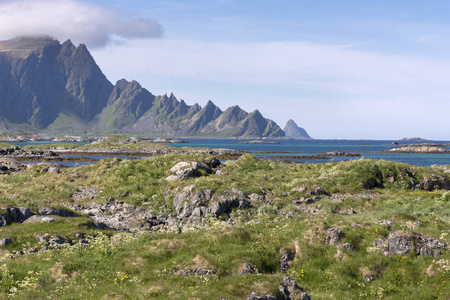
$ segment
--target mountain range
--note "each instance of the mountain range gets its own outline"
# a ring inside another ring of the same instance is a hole
[[[198,104],[188,105],[182,100],[178,100],[173,94],[155,96],[136,81],[119,80],[114,86],[104,75],[85,46],[81,43],[77,48],[69,39],[63,43],[47,37],[19,37],[5,41],[0,41],[0,131],[14,132],[29,131],[35,132],[105,134],[115,133],[144,134],[148,136],[207,137],[239,137],[243,138],[260,137],[284,137],[285,133],[275,122],[262,116],[258,110],[249,113],[236,106],[232,106],[223,111],[210,100],[203,108]]]

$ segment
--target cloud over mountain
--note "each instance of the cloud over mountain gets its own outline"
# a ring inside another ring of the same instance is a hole
[[[161,26],[151,19],[139,19],[116,9],[74,0],[24,0],[22,1],[9,1],[0,3],[0,37],[7,38],[22,35],[30,36],[47,34],[61,40],[71,39],[77,43],[84,43],[91,47],[103,47],[115,38],[135,39],[160,37],[162,30]]]

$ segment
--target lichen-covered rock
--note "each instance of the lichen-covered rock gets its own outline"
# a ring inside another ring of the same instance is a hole
[[[385,256],[389,256],[396,255],[404,256],[414,249],[416,254],[426,256],[432,256],[436,257],[442,254],[442,250],[445,249],[445,243],[442,241],[437,239],[424,237],[420,234],[411,235],[411,234],[399,232],[391,232],[387,238],[374,240],[373,245],[381,250]]]
[[[321,196],[319,195],[329,196],[331,195],[323,189],[324,188],[319,186],[317,187],[312,191],[309,193],[312,195]]]
[[[340,240],[341,236],[341,231],[340,229],[335,227],[336,228],[331,228],[327,229],[325,236],[325,244],[336,245],[337,245]]]
[[[236,196],[221,196],[216,199],[218,200],[210,201],[210,202],[207,209],[207,214],[214,214],[218,216],[224,213],[229,213],[234,208],[243,209],[251,207],[249,203],[246,199]]]
[[[179,275],[187,277],[192,276],[203,277],[207,277],[212,278],[216,276],[216,272],[215,271],[211,269],[205,268],[199,267],[201,268],[187,268],[175,271],[174,273],[175,275]]]
[[[343,249],[347,251],[354,251],[356,249],[355,246],[350,243],[344,243],[342,246]]]
[[[259,274],[259,270],[256,267],[249,263],[245,263],[239,268],[238,273],[239,277],[240,276],[248,274]]]
[[[445,243],[442,241],[437,239],[431,238],[427,238],[420,235],[416,236],[414,246],[416,254],[424,256],[430,256],[437,257],[443,254],[441,250],[445,248]]]
[[[410,252],[412,248],[412,240],[410,236],[397,234],[390,234],[389,237],[388,246],[388,250],[389,252],[394,254],[395,255],[400,255],[402,256]]]
[[[190,162],[186,162],[184,161],[176,164],[170,170],[170,172],[175,173],[176,173],[185,169],[188,168],[192,167],[192,164]]]
[[[253,294],[245,299],[248,300],[277,300],[277,298],[271,295],[258,295],[254,293],[251,293]]]
[[[89,215],[92,219],[94,224],[97,228],[104,229],[106,228],[123,231],[129,231],[135,229],[139,229],[148,228],[161,225],[164,226],[165,220],[159,219],[152,216],[149,211],[139,206],[131,205],[125,203],[121,201],[118,201],[110,197],[106,199],[105,204],[93,203],[88,204],[84,206],[74,204],[67,207],[73,210]]]
[[[290,300],[311,300],[307,293],[300,287],[297,284],[295,279],[291,277],[287,276],[283,276],[282,284],[279,288],[281,296],[281,299]]]
[[[219,160],[214,158],[209,162],[204,163],[200,162],[187,162],[183,161],[178,163],[170,169],[170,172],[175,173],[165,178],[165,180],[170,181],[184,180],[187,179],[194,178],[201,175],[201,171],[210,174],[216,173],[214,169],[221,165]]]
[[[186,169],[176,172],[177,177],[178,175],[179,180],[183,180],[192,178],[196,177],[198,173],[198,169],[196,168],[186,168]]]

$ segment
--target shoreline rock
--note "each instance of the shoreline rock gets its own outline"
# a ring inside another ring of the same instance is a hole
[[[409,153],[450,153],[450,150],[443,149],[442,147],[445,147],[445,145],[425,144],[419,144],[415,145],[403,145],[399,147],[384,151],[385,152],[390,152]]]
[[[188,142],[181,140],[169,138],[155,138],[157,139],[153,140],[153,143],[188,143]]]

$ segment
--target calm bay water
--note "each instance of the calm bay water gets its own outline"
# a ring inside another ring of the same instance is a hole
[[[172,146],[179,147],[189,146],[190,147],[202,147],[225,148],[247,151],[255,154],[255,156],[264,157],[277,155],[288,156],[309,155],[307,156],[322,154],[333,151],[348,152],[354,152],[360,154],[365,158],[380,159],[402,162],[415,165],[429,166],[435,164],[441,165],[450,164],[450,154],[416,153],[379,153],[383,151],[398,147],[392,144],[394,140],[273,140],[280,144],[237,144],[237,142],[251,141],[252,140],[220,139],[183,139],[190,144],[171,144]],[[450,143],[449,141],[429,141],[425,142],[403,141],[399,141],[398,144],[410,144],[427,143],[446,144]],[[293,159],[296,161],[310,163],[328,162],[330,160],[314,159]],[[359,157],[340,157],[332,157],[334,161],[339,161],[353,159],[359,159]],[[274,152],[272,153],[256,153],[258,152]],[[289,152],[287,153],[275,153],[277,152]]]
[[[189,144],[167,144],[176,147],[200,147],[223,148],[241,150],[249,152],[259,157],[278,156],[295,156],[304,155],[309,156],[327,153],[333,151],[348,152],[352,152],[360,154],[366,158],[388,160],[402,162],[415,165],[429,166],[434,164],[443,165],[450,165],[450,154],[418,153],[383,153],[381,152],[398,146],[392,144],[393,140],[272,140],[280,144],[237,144],[240,142],[250,141],[252,140],[232,139],[182,139]],[[331,161],[326,159],[289,159],[295,161],[309,163],[318,163]],[[359,157],[341,157],[337,156],[331,158],[335,161],[339,161],[353,159],[359,159]],[[16,145],[24,145],[48,143],[50,142],[38,142],[12,143]],[[88,164],[93,162],[80,162],[74,163],[70,162],[68,163],[63,163],[71,166]],[[398,144],[411,144],[424,143],[426,142],[403,141],[399,141]],[[449,144],[450,141],[428,141],[425,143]],[[101,159],[107,156],[87,156],[96,159]],[[125,156],[120,158],[130,158]],[[87,144],[85,143],[76,143],[79,144]]]

